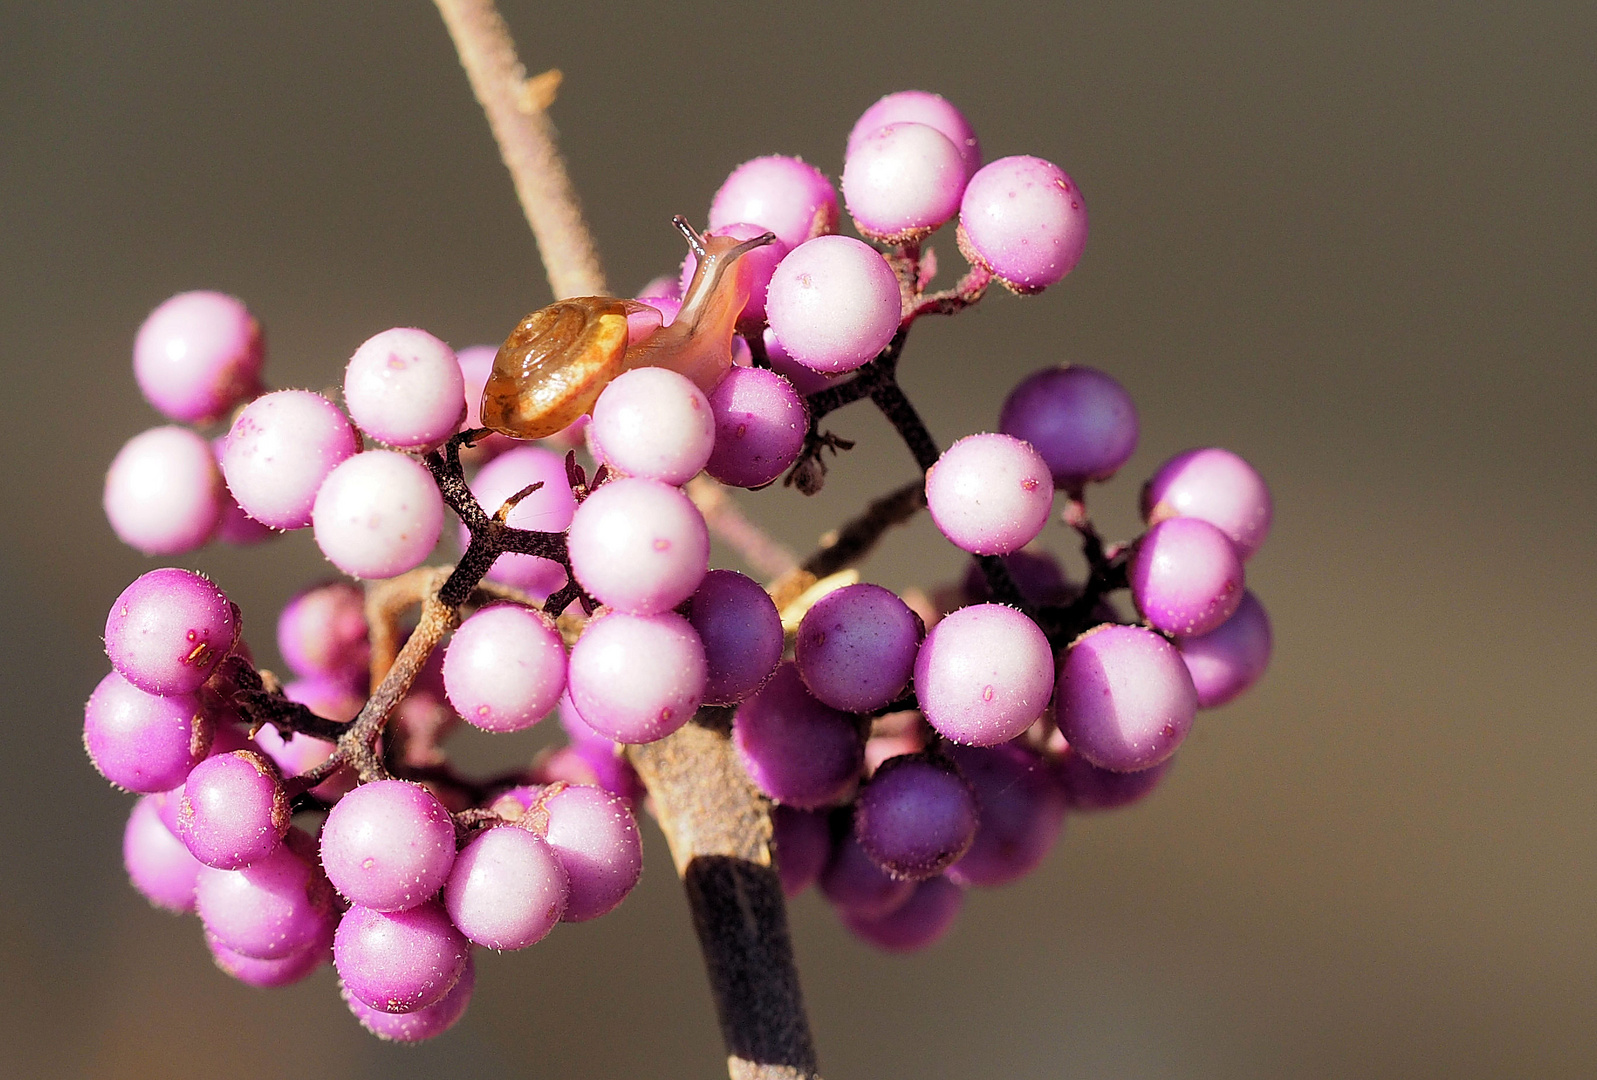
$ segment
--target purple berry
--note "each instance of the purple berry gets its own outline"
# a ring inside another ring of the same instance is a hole
[[[1000,411],[1000,431],[1029,443],[1048,464],[1058,488],[1078,495],[1086,483],[1107,480],[1129,459],[1138,444],[1139,424],[1134,403],[1119,382],[1099,370],[1079,365],[1045,368],[1027,377],[1012,390]]]
[[[233,421],[220,463],[230,492],[249,516],[276,529],[295,529],[309,526],[317,491],[334,467],[360,450],[359,437],[347,418],[330,400],[309,391],[286,390],[267,394],[250,403]]]
[[[1216,527],[1198,518],[1169,518],[1150,528],[1136,543],[1127,570],[1133,600],[1149,624],[1161,632],[1184,637],[1205,634],[1220,627],[1239,606],[1243,594],[1244,572],[1237,550],[1228,537]]]
[[[981,148],[974,130],[961,112],[939,95],[922,91],[901,91],[886,95],[867,109],[856,122],[848,137],[846,155],[852,157],[857,144],[889,124],[910,122],[927,125],[941,133],[959,150],[963,168],[961,185],[981,167]]]
[[[707,673],[704,648],[688,621],[672,612],[642,617],[616,611],[590,622],[569,654],[568,681],[572,700],[583,719],[604,737],[626,743],[649,743],[672,733],[689,720],[702,702]]]
[[[671,610],[692,595],[708,570],[709,536],[702,516],[687,496],[673,486],[654,480],[630,478],[609,482],[592,493],[575,512],[568,535],[572,568],[579,582],[601,603],[633,615],[652,615]]]
[[[454,985],[443,998],[431,1005],[404,1013],[390,1013],[372,1008],[344,988],[342,994],[351,1011],[366,1030],[385,1040],[407,1043],[414,1043],[433,1038],[450,1029],[463,1015],[470,1001],[475,985],[475,960],[468,954],[465,967]]]
[[[1009,554],[1036,538],[1046,524],[1052,507],[1053,487],[1048,464],[1028,443],[1008,435],[988,433],[963,437],[946,450],[926,475],[927,504],[935,523],[944,536],[963,550],[982,555]]]
[[[861,792],[856,804],[854,826],[856,839],[869,856],[895,876],[920,881],[939,873],[969,850],[977,830],[978,814],[974,793],[955,768],[942,761],[917,754],[892,758],[883,763]]]
[[[323,553],[336,567],[357,578],[382,579],[405,573],[424,562],[436,546],[442,530],[444,507],[437,485],[426,468],[413,458],[395,451],[377,450],[356,454],[336,466],[326,478],[316,496],[312,515],[316,540]]]
[[[1148,795],[1164,777],[1173,759],[1147,769],[1134,772],[1114,772],[1094,765],[1069,747],[1054,765],[1054,774],[1063,798],[1072,809],[1083,811],[1099,811],[1116,809],[1133,804]]]
[[[851,217],[862,234],[884,243],[900,244],[924,238],[957,214],[968,175],[959,149],[935,127],[903,120],[883,126],[850,141],[842,181],[843,194]]]
[[[863,768],[863,740],[855,717],[817,701],[805,687],[794,664],[784,662],[760,691],[744,701],[734,714],[733,739],[740,760],[755,786],[775,801],[805,809],[834,804],[849,793]]]
[[[822,236],[794,248],[773,273],[766,309],[771,326],[792,358],[817,371],[832,374],[854,370],[868,362],[886,347],[898,329],[901,316],[901,300],[898,279],[881,254],[863,242],[846,236]]]
[[[177,294],[159,305],[140,326],[134,345],[134,373],[143,395],[155,408],[176,421],[208,425],[260,391],[260,373],[264,358],[264,341],[260,325],[240,300],[217,292],[197,291]]]
[[[842,920],[852,933],[871,944],[890,952],[905,953],[926,948],[940,940],[952,926],[962,906],[965,891],[945,877],[938,876],[917,883],[911,896],[895,909],[878,918],[867,918],[847,909],[840,911]]]
[[[873,584],[853,584],[826,594],[809,609],[799,626],[795,647],[796,667],[810,693],[827,705],[849,712],[869,712],[892,702],[908,685],[924,630],[921,620],[891,591]]]
[[[400,780],[382,780],[363,784],[344,796],[329,813],[321,835],[321,862],[333,886],[351,902],[378,911],[404,911],[430,900],[446,882],[456,854],[454,824],[445,806],[422,785]]]
[[[290,804],[275,765],[261,754],[249,749],[208,757],[194,768],[185,781],[177,818],[177,832],[194,857],[207,866],[236,871],[272,853],[290,829]]]
[[[1142,515],[1151,525],[1173,517],[1199,518],[1216,526],[1236,544],[1242,559],[1247,560],[1261,547],[1269,532],[1273,511],[1270,493],[1260,475],[1240,457],[1221,448],[1189,449],[1162,465],[1142,490]]]
[[[558,923],[566,907],[569,889],[566,872],[558,856],[544,839],[527,830],[511,826],[497,826],[482,831],[459,852],[444,889],[443,901],[453,923],[474,943],[498,950],[524,948],[541,940]]]
[[[152,428],[132,438],[119,450],[106,475],[102,502],[107,518],[119,539],[147,556],[180,555],[203,546],[216,530],[226,501],[226,490],[209,444],[190,430],[174,426]]]
[[[866,853],[850,830],[836,844],[819,880],[821,890],[828,900],[840,909],[866,919],[877,919],[885,916],[907,901],[917,887],[914,882],[893,877]]]
[[[757,488],[773,482],[799,457],[808,429],[808,407],[790,381],[774,371],[752,368],[734,367],[725,375],[708,398],[714,420],[714,447],[705,467],[711,476],[723,483],[738,487]]]
[[[1035,869],[1055,843],[1064,820],[1064,804],[1041,756],[1017,744],[1008,743],[990,747],[949,747],[954,760],[975,794],[980,821],[974,842],[962,858],[947,869],[947,877],[963,887],[990,887],[1011,883]]]
[[[817,881],[830,855],[831,839],[828,815],[825,811],[811,811],[783,805],[772,807],[772,853],[785,895],[791,899]]]
[[[233,648],[239,636],[238,612],[222,590],[200,574],[177,568],[162,568],[142,574],[122,592],[110,610],[105,629],[106,650],[114,666],[130,683],[151,694],[185,694],[195,692]]]
[[[711,231],[736,224],[752,224],[775,232],[779,240],[789,248],[795,248],[813,237],[836,231],[838,216],[837,196],[830,182],[819,170],[797,158],[774,155],[750,160],[736,168],[718,190],[710,206],[708,224]]]
[[[1251,592],[1245,592],[1242,601],[1233,615],[1217,628],[1205,634],[1184,638],[1176,645],[1194,682],[1199,709],[1210,709],[1226,704],[1253,686],[1262,676],[1268,666],[1272,650],[1272,635],[1270,622],[1264,607]]]
[[[109,673],[97,686],[85,708],[84,745],[96,769],[110,782],[132,792],[149,793],[166,791],[182,783],[194,766],[203,760],[212,736],[212,725],[197,697],[191,694],[153,695],[138,689],[116,672]]]
[[[135,888],[154,905],[176,913],[186,913],[194,910],[196,881],[201,865],[160,819],[155,796],[147,795],[137,801],[125,829],[123,841],[124,866]]]
[[[440,902],[433,901],[404,911],[382,912],[358,905],[350,908],[340,921],[334,939],[334,964],[344,989],[372,1009],[389,1013],[410,1013],[441,1001],[462,977],[470,957],[470,944],[453,925]]]
[[[914,681],[925,718],[940,734],[957,743],[986,746],[1004,742],[1022,733],[1046,708],[1054,681],[1053,653],[1043,632],[1025,614],[997,603],[965,607],[948,615],[928,633],[915,662]]]
[[[782,622],[770,595],[757,582],[735,571],[721,569],[709,571],[691,599],[688,620],[703,643],[708,674],[703,698],[707,703],[726,705],[737,703],[761,687],[779,663],[783,646]]]
[[[708,461],[715,442],[715,424],[708,399],[690,379],[666,368],[643,367],[622,373],[603,390],[594,406],[588,433],[600,448],[603,461],[625,474],[676,485],[685,483],[699,473]]]
[[[543,485],[518,502],[505,519],[512,527],[542,532],[563,532],[570,526],[577,504],[570,487],[562,457],[542,447],[518,445],[485,464],[470,485],[473,493],[490,516],[496,513],[508,499],[535,483]],[[566,583],[565,569],[556,561],[519,553],[505,553],[497,559],[487,575],[489,579],[519,588],[540,600]],[[463,549],[470,535],[463,524],[460,528],[460,541]]]
[[[284,840],[270,855],[238,871],[203,867],[198,876],[196,891],[197,910],[207,930],[229,950],[254,959],[280,959],[323,942],[336,915],[334,893],[315,858],[315,841],[302,831],[292,828]]]
[[[370,659],[369,632],[364,610],[364,594],[360,588],[347,582],[335,581],[311,587],[297,594],[283,608],[277,623],[276,638],[279,651],[289,669],[302,678],[320,677],[353,681],[364,679]]]
[[[372,438],[399,449],[426,450],[440,443],[458,431],[466,414],[463,373],[457,358],[447,344],[423,330],[396,327],[371,337],[356,350],[345,369],[344,396],[352,420]]]
[[[1192,678],[1176,649],[1153,631],[1140,627],[1105,624],[1088,631],[1071,645],[1060,668],[1056,706],[1060,731],[1073,749],[1093,764],[1114,771],[1129,772],[1150,768],[1171,757],[1190,728],[1198,702]]]
[[[1017,293],[1034,293],[1062,279],[1078,262],[1087,239],[1088,221],[1084,200],[1070,176],[1051,163],[1033,156],[999,158],[977,171],[966,186],[960,209],[959,243],[970,262],[986,266],[1004,284]]]
[[[487,731],[505,732],[525,729],[541,720],[558,702],[565,685],[566,655],[561,638],[548,615],[519,605],[499,604],[478,611],[458,627],[444,655],[443,676],[446,694],[453,708],[468,722]]]

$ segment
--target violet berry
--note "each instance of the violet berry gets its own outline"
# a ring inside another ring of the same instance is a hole
[[[970,261],[987,267],[1001,283],[1018,293],[1034,293],[1062,279],[1079,261],[1088,233],[1087,212],[1080,191],[1068,175],[1056,165],[1036,157],[1018,156],[997,159],[977,171],[966,186],[960,208],[959,245]]]

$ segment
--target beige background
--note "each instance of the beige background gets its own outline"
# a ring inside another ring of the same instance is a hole
[[[615,8],[506,2],[527,63],[568,74],[555,114],[617,288],[631,289],[680,258],[670,214],[698,217],[730,167],[761,152],[798,153],[836,174],[850,123],[879,94],[902,87],[936,88],[966,109],[990,156],[1032,152],[1063,164],[1087,195],[1093,235],[1078,271],[1039,299],[996,297],[963,317],[916,328],[904,378],[940,440],[992,426],[1005,390],[1033,367],[1069,360],[1107,368],[1134,392],[1144,417],[1139,454],[1096,501],[1111,534],[1132,530],[1135,487],[1169,453],[1200,443],[1233,447],[1263,470],[1279,499],[1276,531],[1248,575],[1274,617],[1279,652],[1267,683],[1240,704],[1204,717],[1161,792],[1136,810],[1073,822],[1046,867],[1016,887],[973,895],[953,935],[926,955],[895,960],[853,943],[813,895],[795,905],[797,945],[828,1077],[1577,1077],[1597,1073],[1597,785],[1591,616],[1594,608],[1593,272],[1597,19],[1591,4],[1023,3],[972,5]],[[456,1034],[417,1052],[378,1045],[346,1016],[327,972],[292,990],[251,992],[211,970],[194,923],[151,911],[121,877],[118,842],[129,801],[96,778],[78,746],[81,703],[106,667],[97,638],[110,599],[150,563],[114,543],[98,508],[100,476],[119,444],[155,420],[131,381],[129,343],[144,313],[175,290],[212,286],[242,295],[268,324],[274,385],[330,386],[355,344],[388,325],[421,325],[460,345],[496,339],[547,294],[494,149],[430,4],[0,4],[0,335],[4,421],[0,763],[0,1074],[34,1077],[704,1077],[718,1072],[719,1045],[683,903],[652,825],[645,882],[616,915],[482,965],[477,1001]],[[745,501],[797,547],[912,470],[872,417],[848,410],[834,428],[862,440],[815,502],[775,489]],[[242,602],[252,643],[268,660],[277,604],[324,565],[307,535],[252,552],[207,551],[193,558]],[[924,522],[896,536],[867,572],[892,587],[948,579],[960,563]]]

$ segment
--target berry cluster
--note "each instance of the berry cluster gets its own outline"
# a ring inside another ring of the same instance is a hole
[[[461,1016],[474,986],[472,946],[515,950],[616,907],[638,880],[642,859],[634,816],[646,793],[627,748],[667,738],[697,717],[725,726],[742,772],[770,805],[775,865],[790,896],[816,882],[855,934],[890,951],[925,947],[951,926],[966,888],[1010,883],[1040,863],[1068,812],[1124,806],[1152,790],[1201,709],[1227,703],[1261,677],[1270,653],[1270,623],[1243,578],[1270,525],[1270,496],[1255,470],[1224,449],[1191,450],[1162,465],[1142,491],[1146,532],[1128,545],[1106,546],[1086,513],[1086,486],[1112,478],[1136,448],[1138,414],[1116,380],[1087,366],[1047,367],[1014,387],[995,426],[940,451],[895,380],[912,322],[978,303],[992,281],[1031,294],[1064,278],[1080,257],[1088,225],[1080,191],[1056,165],[1028,156],[983,162],[971,125],[940,96],[909,91],[881,99],[848,137],[841,192],[862,240],[838,234],[839,198],[825,174],[794,157],[762,157],[736,168],[711,202],[708,234],[752,242],[737,259],[730,369],[709,378],[648,364],[606,374],[590,412],[552,438],[526,443],[481,428],[483,392],[511,347],[453,349],[420,329],[390,329],[365,342],[347,364],[341,405],[308,390],[263,391],[261,328],[239,301],[214,293],[184,293],[159,306],[138,333],[134,369],[147,400],[174,421],[205,426],[233,416],[218,440],[173,424],[134,437],[106,474],[105,511],[120,538],[151,556],[308,528],[331,564],[370,587],[336,581],[307,588],[281,611],[276,640],[293,680],[255,668],[238,610],[205,576],[173,567],[144,573],[113,604],[104,636],[112,667],[85,709],[84,744],[111,783],[140,794],[123,850],[131,880],[157,906],[198,913],[219,967],[256,986],[294,982],[331,958],[351,1010],[377,1035],[409,1041],[440,1034]],[[852,445],[818,425],[829,412],[868,397],[900,431],[923,472],[766,586],[732,569],[712,569],[702,473],[732,487],[821,486],[825,456]],[[862,582],[853,568],[884,530],[925,507],[947,541],[974,557],[964,582],[929,596]],[[520,731],[556,713],[569,743],[497,778],[466,778],[449,766],[443,741],[462,722],[493,732]],[[609,330],[620,349],[703,314],[680,298],[699,268],[691,254],[679,274],[657,279]],[[954,218],[969,269],[952,289],[929,291],[937,263],[922,241]],[[1036,542],[1056,511],[1079,538],[1091,572],[1077,583]],[[559,380],[584,367],[592,335],[572,330],[574,355],[540,355],[540,370]],[[444,531],[447,509],[460,518],[458,566],[423,569]],[[1139,617],[1129,622],[1111,600],[1126,589]]]

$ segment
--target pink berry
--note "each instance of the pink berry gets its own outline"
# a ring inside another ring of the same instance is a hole
[[[381,912],[357,905],[350,908],[339,923],[334,940],[334,964],[345,990],[374,1010],[390,1013],[410,1013],[442,1001],[463,975],[470,959],[470,944],[450,920],[442,905],[434,901],[403,911]]]
[[[272,528],[294,529],[308,527],[318,488],[336,465],[360,450],[358,436],[346,416],[329,400],[312,392],[288,390],[266,394],[250,403],[233,422],[220,463],[230,491],[247,514]]]
[[[158,306],[140,327],[134,346],[134,373],[145,398],[167,417],[188,423],[207,424],[220,418],[235,406],[258,393],[265,346],[260,325],[240,300],[217,292],[199,291],[176,294]]]
[[[207,866],[236,871],[272,853],[287,833],[290,823],[290,804],[275,765],[261,754],[248,749],[209,757],[194,768],[185,781],[177,818],[178,834],[195,858]]]
[[[1013,553],[1037,537],[1048,522],[1054,491],[1049,466],[1029,444],[1007,435],[987,433],[968,436],[955,442],[926,473],[927,507],[940,531],[959,548],[980,555],[995,555]]]
[[[424,330],[396,327],[371,337],[356,350],[345,369],[344,402],[356,424],[375,440],[402,449],[429,449],[457,432],[465,415],[464,382],[460,364],[449,346]]]
[[[713,230],[739,223],[753,224],[776,233],[779,240],[790,248],[795,248],[812,238],[835,231],[838,217],[837,197],[830,181],[819,170],[797,158],[773,155],[746,162],[733,171],[717,192],[710,207],[708,225]]]
[[[203,546],[217,528],[226,500],[226,491],[209,443],[187,428],[168,426],[147,430],[129,440],[116,455],[106,475],[103,498],[105,514],[118,538],[145,555],[162,556],[182,554]]]
[[[1170,518],[1152,527],[1135,545],[1127,571],[1134,603],[1150,625],[1165,633],[1183,637],[1205,634],[1220,627],[1237,608],[1243,596],[1244,573],[1240,557],[1228,537],[1215,526],[1196,518]]]
[[[522,949],[543,939],[560,920],[566,908],[569,892],[568,876],[557,854],[544,839],[529,831],[511,826],[497,826],[478,833],[459,853],[446,884],[443,899],[452,922],[474,943],[495,949]]]
[[[219,587],[198,573],[178,568],[162,568],[142,574],[119,595],[108,615],[105,630],[106,651],[117,670],[135,686],[151,694],[183,694],[196,692],[234,647],[240,632],[238,611]]]
[[[609,482],[593,492],[574,513],[568,535],[572,568],[579,582],[601,603],[631,614],[650,615],[671,610],[692,595],[708,570],[709,536],[702,516],[687,496],[674,486],[651,479],[628,478]]]
[[[792,358],[817,371],[832,374],[853,370],[867,363],[889,344],[900,324],[901,300],[898,279],[881,254],[863,242],[847,236],[822,236],[796,247],[777,268],[768,293],[767,310],[770,325]]]
[[[154,905],[178,913],[194,911],[195,884],[201,865],[160,819],[154,796],[147,795],[138,800],[126,826],[123,844],[124,865],[135,888]]]
[[[384,1040],[405,1043],[416,1043],[441,1035],[459,1021],[469,1004],[475,985],[475,967],[473,958],[469,954],[464,969],[455,983],[445,996],[431,1005],[403,1013],[391,1013],[372,1008],[344,987],[342,993],[351,1011],[364,1028]]]
[[[279,959],[322,944],[335,917],[336,906],[333,891],[315,860],[315,841],[302,831],[293,828],[271,854],[238,871],[204,867],[199,872],[196,891],[197,910],[206,929],[231,951],[256,959]]]
[[[286,603],[278,619],[276,638],[279,651],[290,670],[302,678],[322,677],[349,680],[364,679],[370,656],[369,633],[364,610],[364,594],[359,587],[345,581],[333,581],[303,590]]]
[[[1015,738],[1044,712],[1054,683],[1053,652],[1040,628],[1022,612],[999,604],[980,604],[962,608],[948,615],[928,632],[915,662],[914,681],[925,718],[940,734],[957,743],[988,747]]]
[[[436,546],[442,530],[444,509],[437,485],[425,467],[409,456],[394,451],[378,450],[356,454],[333,468],[317,493],[312,515],[316,542],[330,562],[355,578],[386,579],[409,571],[424,562]]]
[[[491,345],[476,345],[460,349],[456,355],[462,374],[466,411],[461,430],[482,428],[480,408],[484,389],[493,367],[499,347]],[[498,433],[491,433],[480,439],[473,447],[463,451],[463,459],[475,458],[485,461],[519,445],[520,441]]]
[[[963,167],[962,185],[981,167],[981,148],[975,132],[961,111],[937,94],[921,91],[901,91],[886,95],[867,109],[856,122],[848,137],[846,156],[852,156],[857,144],[889,124],[912,122],[929,126],[944,135],[959,151]]]
[[[603,390],[595,404],[588,431],[602,451],[602,459],[625,474],[677,485],[685,483],[705,468],[715,443],[715,423],[707,397],[689,378],[662,367],[643,367],[622,373]]]
[[[499,604],[482,609],[460,624],[443,657],[443,679],[449,702],[466,721],[485,730],[500,732],[522,730],[538,722],[558,703],[565,685],[566,656],[560,635],[549,618],[541,612],[514,604]]]
[[[1004,285],[1019,293],[1034,293],[1062,279],[1078,263],[1088,235],[1088,220],[1084,200],[1071,178],[1054,164],[1035,157],[1017,156],[998,159],[981,168],[969,181],[961,202],[959,236],[961,249],[972,262],[987,266]]]
[[[704,647],[686,619],[667,610],[659,614],[644,616],[613,612],[590,622],[570,653],[568,676],[572,701],[587,724],[607,738],[626,743],[647,743],[666,737],[689,720],[702,701],[707,675]]]
[[[397,780],[383,780],[363,784],[337,802],[329,813],[321,837],[321,861],[333,886],[350,901],[379,911],[400,911],[420,905],[436,894],[447,879],[455,857],[455,829],[447,808],[420,784]]]
[[[850,215],[864,235],[885,243],[898,244],[923,238],[952,218],[958,210],[967,177],[960,152],[948,138],[929,125],[907,121],[887,124],[851,142],[842,179],[843,192]]]
[[[1150,525],[1172,517],[1200,518],[1220,528],[1237,546],[1243,560],[1250,558],[1262,545],[1269,532],[1273,510],[1271,496],[1262,478],[1248,463],[1232,452],[1217,448],[1188,450],[1162,465],[1142,491],[1142,512]]]
[[[570,892],[562,921],[582,922],[607,914],[622,902],[639,880],[642,869],[642,843],[635,819],[623,799],[596,787],[573,784],[549,795],[543,801],[549,818],[545,837],[566,871]]]

